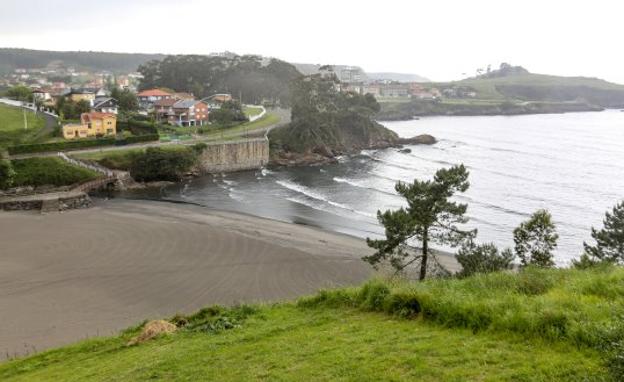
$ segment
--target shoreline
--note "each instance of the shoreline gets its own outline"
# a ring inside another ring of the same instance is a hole
[[[381,110],[382,118],[376,120],[380,123],[389,122],[408,121],[414,119],[428,117],[476,117],[499,116],[505,116],[510,117],[514,116],[535,115],[559,114],[582,113],[597,113],[612,110],[617,110],[620,108],[609,108],[590,105],[579,105],[580,107],[572,107],[568,104],[564,104],[566,107],[547,109],[525,109],[519,108],[507,111],[495,108],[500,106],[499,104],[470,106],[462,105],[450,105],[446,110],[414,110],[410,112],[407,110],[387,111]],[[520,105],[525,108],[528,105]]]
[[[184,203],[115,199],[96,201],[93,208],[43,215],[26,212],[0,212],[0,238],[3,243],[3,255],[0,261],[0,318],[4,325],[0,328],[1,358],[17,356],[67,344],[89,337],[108,335],[147,319],[169,317],[177,313],[189,313],[210,305],[282,301],[313,293],[320,288],[359,284],[375,273],[360,258],[371,251],[363,240],[348,235],[330,232],[311,226],[284,222]]]

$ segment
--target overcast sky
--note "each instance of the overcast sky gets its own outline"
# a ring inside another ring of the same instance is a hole
[[[472,76],[477,68],[508,62],[538,73],[598,77],[624,84],[624,0],[563,1],[447,0],[416,1],[402,0],[365,1],[315,0],[311,1],[241,0],[208,1],[190,0],[26,0],[2,0],[0,18],[0,46],[55,50],[90,50],[97,51],[200,54],[226,50],[241,54],[250,53],[276,57],[292,62],[359,65],[367,71],[390,71],[420,74],[434,80],[460,79],[464,72]]]

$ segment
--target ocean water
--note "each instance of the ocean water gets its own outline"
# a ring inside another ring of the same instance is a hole
[[[516,116],[468,117],[429,117],[411,121],[383,123],[404,138],[424,133],[433,134],[440,142],[431,146],[410,146],[412,153],[400,153],[397,149],[367,150],[357,155],[341,157],[337,164],[312,167],[263,170],[203,177],[165,189],[158,197],[201,204],[214,208],[237,211],[290,222],[312,225],[361,237],[379,237],[384,234],[376,219],[376,211],[401,207],[405,202],[394,192],[394,183],[429,178],[440,168],[462,163],[469,169],[471,187],[465,194],[457,196],[457,200],[468,204],[469,227],[478,229],[478,242],[493,242],[502,247],[513,245],[512,230],[536,210],[544,207],[552,213],[560,236],[556,256],[558,264],[564,265],[581,253],[583,240],[590,240],[590,227],[601,225],[605,211],[624,198],[624,112],[611,110],[606,112]]]

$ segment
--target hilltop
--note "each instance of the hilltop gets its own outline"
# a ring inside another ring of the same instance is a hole
[[[415,99],[407,101],[382,103],[382,109],[377,118],[383,120],[391,120],[410,119],[415,116],[434,115],[503,115],[549,113],[581,111],[599,111],[605,108],[624,108],[624,85],[615,84],[597,78],[579,77],[566,77],[532,73],[522,67],[502,64],[500,69],[479,76],[451,82],[439,82],[423,83],[423,87],[439,89],[443,96],[436,101]]]
[[[621,321],[624,271],[613,266],[589,270],[546,270],[528,269],[518,273],[497,273],[461,279],[438,279],[419,283],[397,280],[373,280],[360,287],[325,291],[291,302],[268,305],[244,305],[228,308],[214,306],[190,315],[177,315],[160,324],[170,331],[145,342],[140,335],[146,323],[131,328],[114,337],[99,338],[0,365],[0,379],[9,381],[160,380],[213,380],[226,381],[249,380],[409,380],[432,381],[448,380],[519,381],[601,381],[622,380],[621,341],[624,333]]]
[[[107,71],[125,73],[136,71],[139,66],[151,60],[163,59],[166,55],[158,54],[128,53],[96,52],[86,51],[54,51],[8,48],[0,48],[0,73],[7,73],[19,68],[25,69],[44,68],[73,67],[79,70],[100,71]]]

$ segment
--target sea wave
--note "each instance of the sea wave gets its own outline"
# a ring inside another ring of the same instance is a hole
[[[309,198],[325,203],[336,208],[349,211],[363,216],[370,217],[375,217],[375,215],[362,211],[356,209],[352,207],[342,203],[335,202],[331,200],[321,193],[303,185],[286,180],[279,180],[275,182],[283,187],[300,194],[304,195]]]
[[[350,185],[357,188],[365,189],[381,193],[386,195],[393,196],[398,196],[396,193],[385,190],[367,185],[361,182],[356,180],[339,177],[334,177],[333,180],[338,183],[342,183]]]

